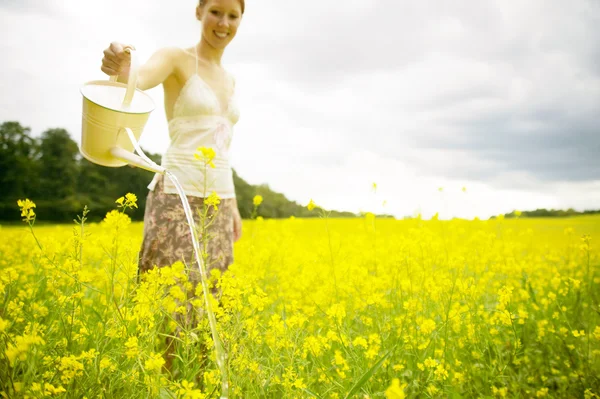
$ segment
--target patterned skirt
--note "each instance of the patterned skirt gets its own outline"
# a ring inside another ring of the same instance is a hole
[[[139,273],[143,273],[155,267],[169,266],[178,261],[182,261],[189,269],[189,280],[195,285],[201,281],[192,243],[191,234],[179,195],[175,194],[168,194],[163,192],[163,184],[164,176],[160,176],[154,190],[149,192],[145,208],[143,241],[141,247],[139,259]],[[208,258],[205,268],[208,274],[214,267],[224,273],[233,262],[233,218],[236,200],[232,198],[221,199],[217,212],[213,206],[209,206],[206,233],[209,237],[207,246]],[[187,196],[198,231],[198,238],[202,242],[199,213],[203,210],[204,198],[199,197]]]

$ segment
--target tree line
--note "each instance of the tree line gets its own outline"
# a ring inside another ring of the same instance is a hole
[[[37,220],[55,222],[70,222],[80,214],[86,205],[90,211],[88,221],[99,221],[111,210],[116,209],[115,200],[129,192],[137,195],[139,207],[128,213],[133,220],[142,220],[148,191],[147,187],[152,177],[151,172],[139,168],[127,167],[114,168],[100,166],[88,161],[80,155],[77,144],[65,129],[61,128],[46,129],[38,139],[33,137],[30,129],[15,121],[6,121],[0,127],[0,221],[17,221],[21,219],[17,204],[18,199],[28,198],[36,203]],[[260,194],[264,199],[256,215],[266,218],[314,217],[318,214],[295,202],[287,199],[283,194],[272,191],[268,185],[251,185],[245,181],[233,170],[234,183],[238,205],[242,218],[250,218],[253,210],[253,197]],[[358,217],[355,213],[331,211],[331,217]],[[160,164],[161,156],[157,154],[145,153],[154,161]]]
[[[20,221],[17,200],[27,198],[35,202],[38,220],[53,222],[71,222],[87,206],[90,211],[88,221],[100,221],[111,210],[115,209],[115,200],[129,192],[136,194],[139,208],[128,212],[133,220],[142,220],[148,191],[147,187],[152,177],[151,172],[139,168],[127,167],[114,168],[100,166],[88,161],[80,155],[77,144],[65,129],[59,128],[46,129],[39,138],[32,137],[30,129],[15,121],[8,121],[0,124],[0,221]],[[242,218],[251,218],[253,210],[253,197],[260,194],[264,199],[256,215],[265,218],[312,217],[318,216],[318,212],[309,210],[303,206],[270,189],[268,185],[252,185],[243,180],[234,169],[233,176],[238,206]],[[504,217],[564,217],[588,214],[600,214],[600,210],[588,210],[581,212],[573,210],[536,209],[532,211],[511,212]],[[330,217],[360,217],[364,215],[332,210]],[[161,164],[161,155],[145,152],[154,162]],[[390,215],[377,215],[377,217],[394,217]]]

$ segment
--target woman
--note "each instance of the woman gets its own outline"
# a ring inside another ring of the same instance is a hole
[[[200,0],[196,10],[196,16],[202,26],[200,41],[192,48],[163,48],[154,53],[148,61],[139,67],[137,87],[143,91],[162,84],[164,89],[165,110],[168,121],[171,143],[162,160],[162,165],[176,175],[186,194],[192,210],[202,210],[204,198],[214,191],[221,199],[217,213],[212,206],[208,214],[214,216],[208,230],[208,248],[209,258],[206,265],[207,271],[216,268],[224,272],[233,261],[233,243],[240,238],[242,230],[241,218],[237,205],[228,153],[232,136],[232,130],[240,115],[233,99],[235,82],[232,76],[223,69],[221,61],[225,49],[236,35],[245,7],[244,0]],[[201,278],[195,261],[190,233],[179,197],[172,182],[158,173],[150,183],[144,218],[144,235],[140,253],[139,269],[142,273],[156,266],[161,267],[182,261],[190,267],[190,279],[196,286]],[[118,82],[127,82],[131,57],[126,50],[128,46],[114,42],[104,52],[101,70],[111,76],[118,75]],[[193,156],[198,147],[206,147],[215,149],[214,168],[206,168]],[[196,224],[200,220],[195,212]]]

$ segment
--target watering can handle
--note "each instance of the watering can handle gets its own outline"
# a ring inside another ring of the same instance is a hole
[[[131,64],[127,87],[126,93],[122,104],[124,108],[130,105],[136,88],[138,72],[139,68],[138,59],[134,49],[128,47],[123,51],[129,52],[131,56]],[[112,82],[116,82],[119,76],[115,75],[112,75],[109,80]]]

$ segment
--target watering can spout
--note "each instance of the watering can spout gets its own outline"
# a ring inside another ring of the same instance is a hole
[[[129,164],[152,172],[164,174],[167,170],[163,167],[154,163],[150,164],[145,161],[140,157],[120,147],[116,146],[110,149],[110,153],[112,156],[125,162]]]
[[[140,155],[137,155],[117,145],[111,148],[109,152],[114,157],[134,166],[153,172],[161,174],[165,174],[166,170],[165,168],[157,164],[149,158],[148,158],[139,145],[131,129],[126,127],[121,129],[119,132],[119,136],[126,135],[136,151]]]

